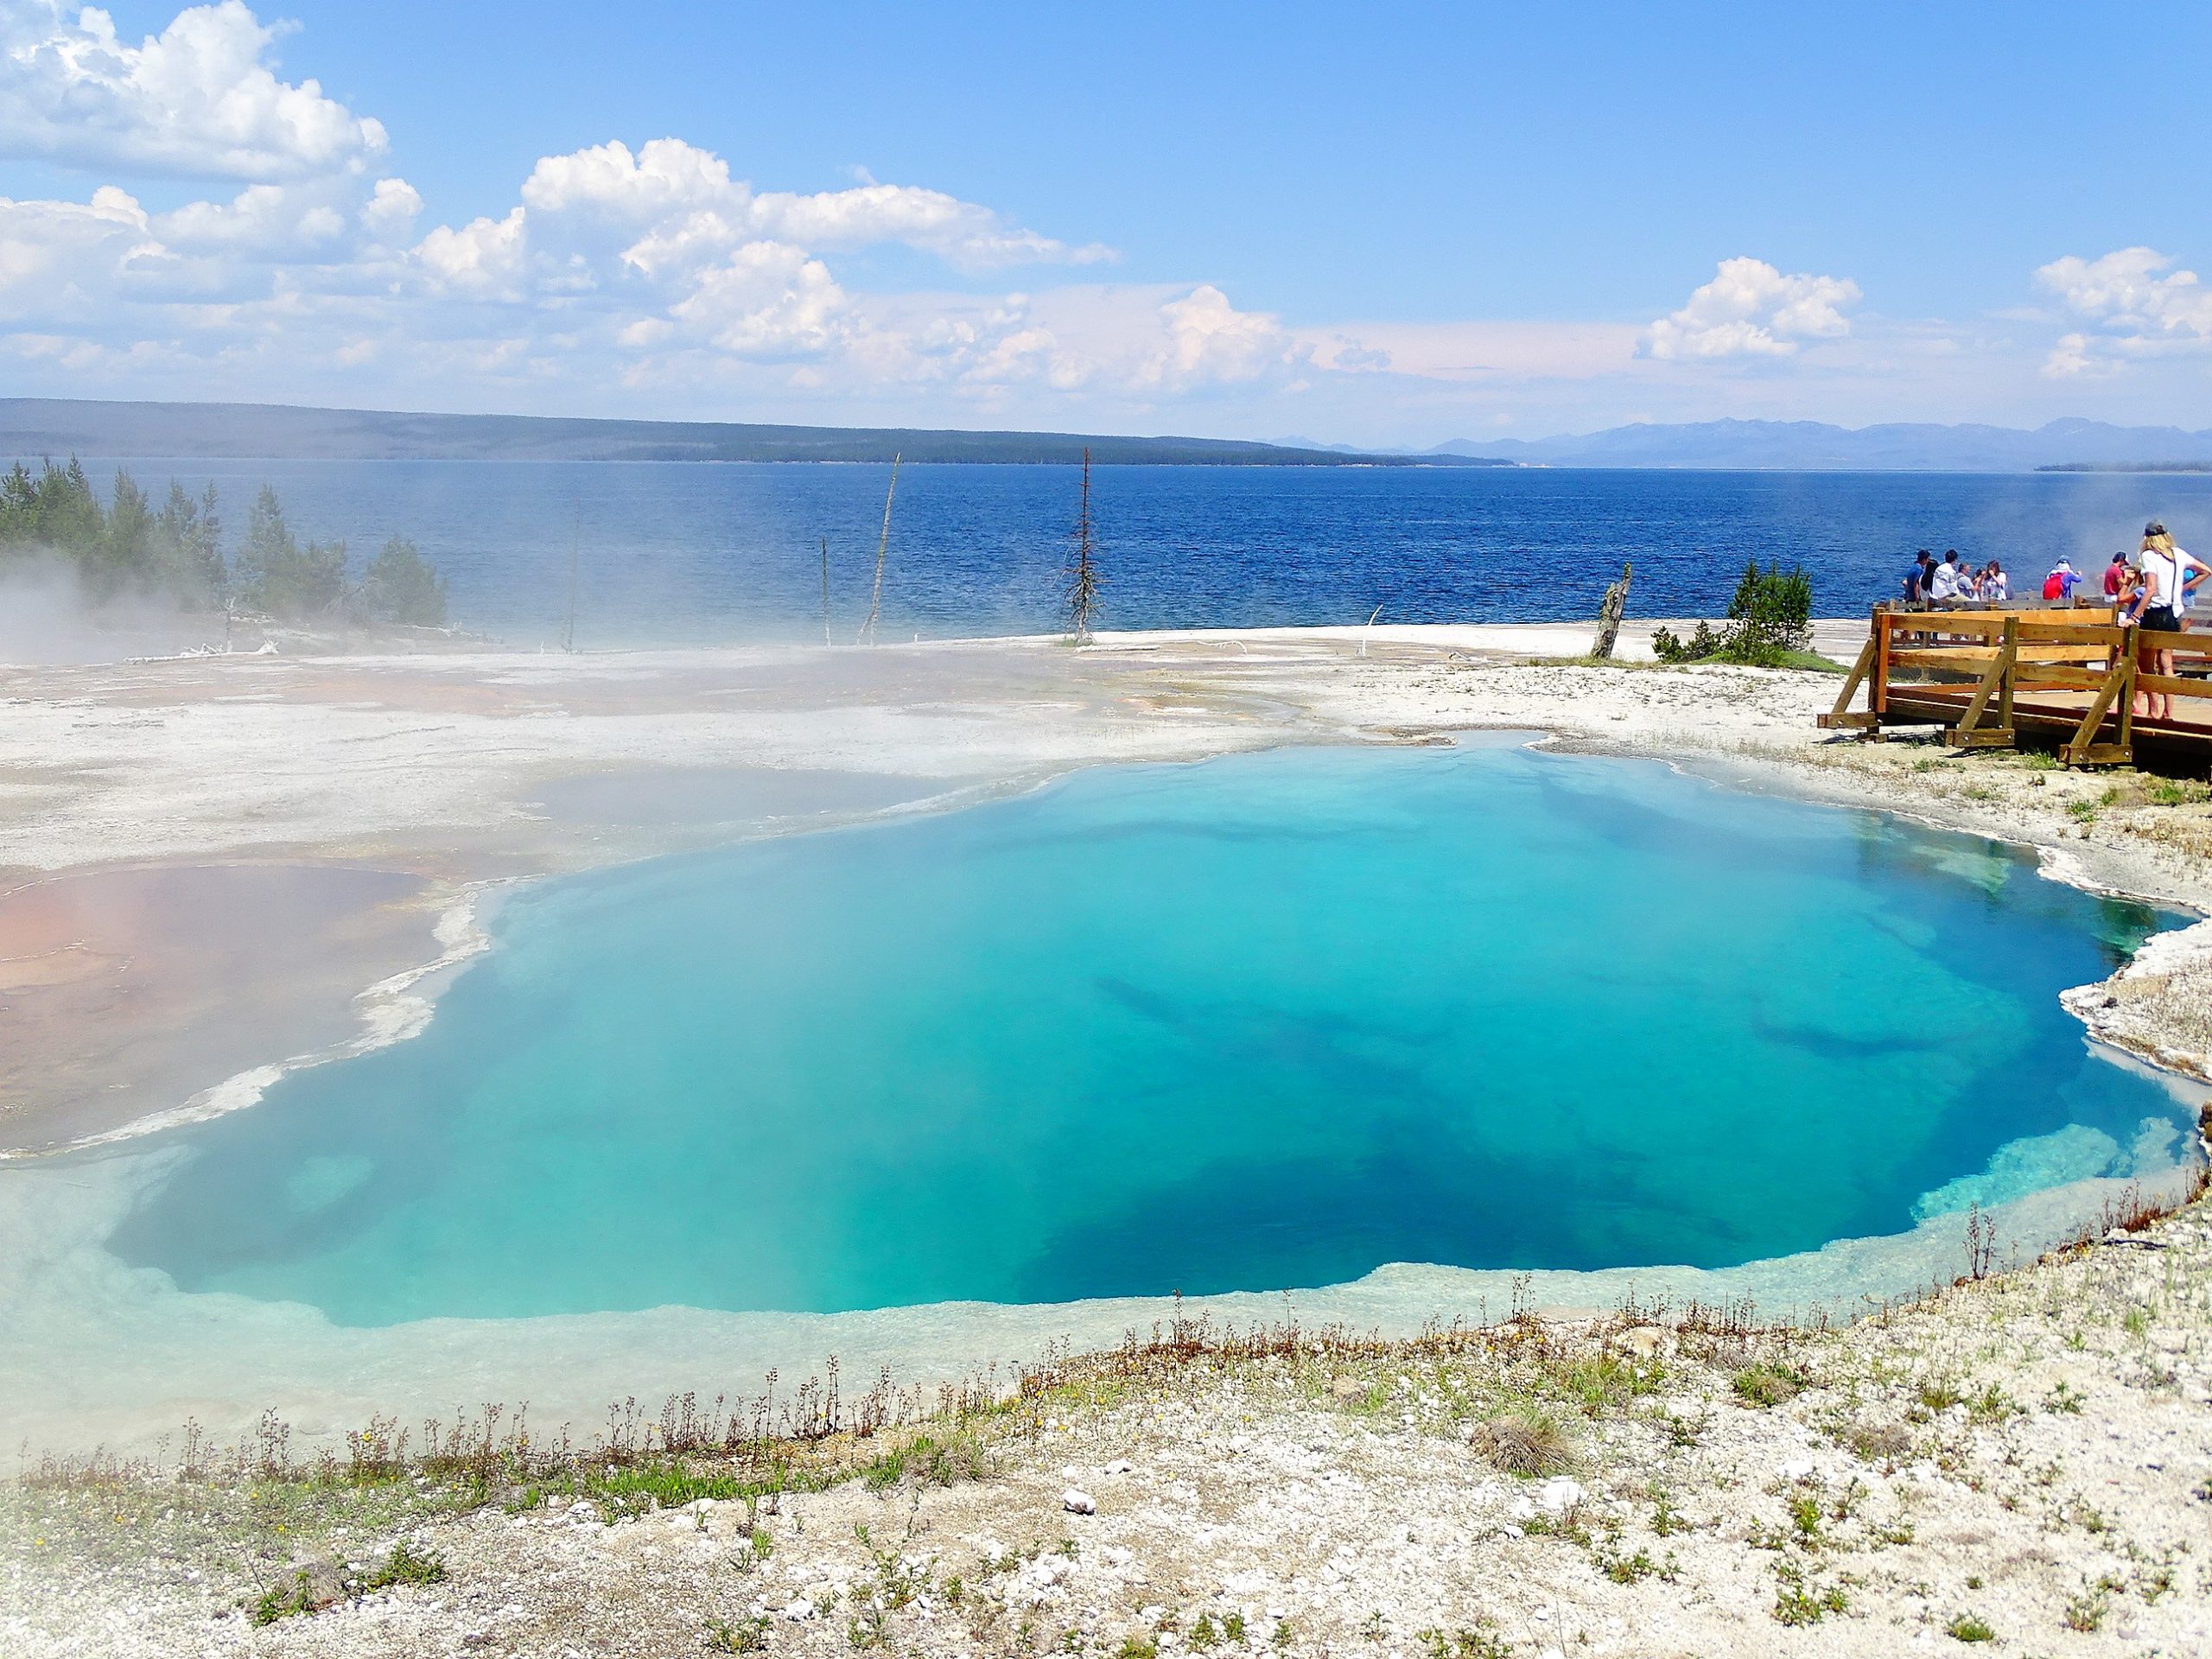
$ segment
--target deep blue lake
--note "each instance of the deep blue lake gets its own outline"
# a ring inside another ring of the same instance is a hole
[[[1848,615],[1891,595],[1916,547],[2002,561],[2022,592],[2062,554],[2099,568],[2158,514],[2192,548],[2212,543],[2212,476],[1789,474],[1513,469],[1101,467],[1092,475],[1109,628],[1357,624],[1376,608],[1396,622],[1551,620],[1589,617],[1624,559],[1636,564],[1631,616],[1719,614],[1747,558],[1802,563],[1814,575],[1817,614]],[[828,540],[832,632],[849,641],[867,612],[889,467],[867,465],[209,461],[129,462],[141,483],[216,483],[233,541],[261,483],[275,486],[301,536],[346,539],[358,564],[393,533],[409,536],[447,573],[455,620],[523,645],[558,639],[567,609],[571,543],[577,548],[579,645],[821,638],[821,543]],[[1058,466],[933,466],[900,469],[882,590],[886,637],[1050,632],[1077,510],[1077,469]]]

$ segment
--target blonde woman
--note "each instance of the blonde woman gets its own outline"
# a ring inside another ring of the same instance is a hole
[[[2175,540],[2160,521],[2153,520],[2147,524],[2142,545],[2143,553],[2156,553],[2173,565],[2175,580],[2170,603],[2177,616],[2177,627],[2189,627],[2189,615],[2202,585],[2212,573],[2212,568],[2175,543]]]
[[[2147,524],[2137,560],[2143,575],[2145,588],[2138,621],[2142,629],[2171,632],[2181,628],[2183,557],[2162,524],[2155,520]],[[2139,672],[2171,677],[2175,671],[2175,655],[2170,648],[2144,648],[2138,652]],[[2171,699],[2161,692],[2136,698],[2137,712],[2151,719],[2171,718]]]

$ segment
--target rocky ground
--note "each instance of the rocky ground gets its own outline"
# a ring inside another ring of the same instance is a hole
[[[1721,1313],[1634,1310],[1561,1323],[1529,1313],[1503,1326],[1389,1345],[1306,1338],[1224,1344],[1184,1333],[1037,1374],[1021,1395],[912,1427],[724,1458],[632,1451],[619,1463],[540,1473],[493,1459],[427,1478],[378,1468],[258,1475],[247,1465],[198,1475],[53,1465],[0,1497],[0,1651],[29,1655],[662,1656],[706,1652],[1178,1655],[1663,1656],[1885,1655],[1973,1646],[2014,1655],[2201,1655],[2212,1644],[2212,1206],[2205,1205],[1835,1332],[1745,1330]]]

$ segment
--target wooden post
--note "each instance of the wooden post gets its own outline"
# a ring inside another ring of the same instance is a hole
[[[2135,700],[2135,683],[2139,670],[2139,652],[2133,648],[2137,630],[2132,626],[2126,632],[2126,645],[2122,670],[2122,684],[2119,698],[2120,719],[2118,743],[2128,760],[2132,759],[2133,703]]]
[[[2072,740],[2062,749],[2062,758],[2067,765],[2107,764],[2132,759],[2132,709],[2135,661],[2133,652],[2126,647],[2133,634],[2133,629],[2124,629],[2120,660],[2110,665]],[[2120,742],[2101,746],[2094,741],[2116,696],[2120,699]]]
[[[1979,723],[1990,702],[2002,686],[2009,683],[2012,672],[2012,641],[2014,634],[2011,618],[2006,618],[2002,643],[1993,651],[1990,665],[1980,679],[1956,725],[1946,735],[1947,747],[1968,748],[2008,745],[2013,738],[2007,720],[2005,729],[1980,728]]]
[[[1891,613],[1878,608],[1874,619],[1877,648],[1871,696],[1871,709],[1878,717],[1886,713],[1889,666]]]
[[[1846,729],[1872,728],[1878,718],[1872,710],[1872,695],[1870,690],[1870,710],[1863,714],[1852,712],[1850,706],[1860,686],[1867,680],[1878,652],[1875,621],[1870,621],[1870,632],[1830,712],[1819,717],[1818,727],[1826,729]]]
[[[2009,616],[2005,620],[2002,644],[2003,672],[1999,697],[1999,723],[2009,735],[2014,732],[2013,702],[2017,674],[2018,646],[2018,617]]]
[[[1624,561],[1621,578],[1608,587],[1602,601],[1598,622],[1598,633],[1590,652],[1592,658],[1602,660],[1610,659],[1613,654],[1631,579],[1631,566]]]

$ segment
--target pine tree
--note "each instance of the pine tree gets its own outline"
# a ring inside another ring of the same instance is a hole
[[[213,608],[223,603],[229,581],[220,550],[220,524],[215,488],[212,481],[197,501],[173,479],[157,525],[158,559],[162,585],[190,608]]]
[[[155,575],[156,520],[146,496],[126,470],[118,469],[104,538],[86,574],[96,597],[106,597],[127,588],[143,590],[151,586]]]
[[[241,599],[274,618],[304,620],[325,615],[343,597],[346,549],[343,540],[323,545],[310,541],[302,550],[287,524],[282,505],[273,489],[264,485],[250,511],[246,537],[237,560]]]
[[[410,541],[394,535],[367,568],[359,597],[364,613],[372,620],[423,626],[441,626],[447,619],[447,599],[443,581]]]

